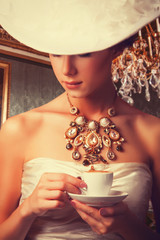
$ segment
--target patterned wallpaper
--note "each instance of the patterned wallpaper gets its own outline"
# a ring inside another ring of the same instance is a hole
[[[39,63],[34,62],[13,57],[0,54],[0,59],[11,63],[11,80],[10,103],[10,107],[9,116],[13,116],[39,106],[48,102],[63,92],[63,89],[58,82],[55,77],[52,70],[51,66]]]

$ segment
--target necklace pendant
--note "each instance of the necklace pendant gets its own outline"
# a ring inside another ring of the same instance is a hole
[[[84,148],[87,148],[85,149],[89,148],[93,149],[97,148],[102,144],[102,140],[100,135],[97,133],[95,132],[97,131],[90,131],[92,132],[88,132],[84,138]]]
[[[73,147],[71,143],[70,142],[66,144],[66,148],[67,150],[71,150]]]
[[[111,118],[112,117],[116,115],[115,109],[112,107],[113,108],[109,108],[108,110],[108,114]]]
[[[116,156],[112,150],[111,152],[110,148],[107,153],[107,158],[110,160],[115,160]]]
[[[74,144],[76,147],[80,146],[83,142],[83,135],[81,134],[77,136],[74,140]]]
[[[112,129],[109,131],[109,135],[110,139],[111,139],[115,141],[115,140],[119,140],[120,136],[119,132],[113,129]]]
[[[78,129],[79,132],[84,132],[85,129],[83,128],[85,127],[79,126]]]
[[[80,115],[81,116],[76,117],[76,119],[74,120],[77,125],[83,127],[84,127],[87,121],[85,117]]]
[[[110,125],[111,121],[106,117],[104,117],[100,119],[99,122],[101,127],[106,128]]]
[[[72,127],[76,126],[76,123],[72,121],[70,123],[71,128]]]
[[[80,160],[81,156],[81,155],[78,150],[75,150],[72,154],[72,158],[75,160]]]
[[[78,131],[77,127],[70,127],[70,129],[69,127],[65,133],[66,138],[73,139],[77,136],[78,132]]]
[[[89,166],[91,164],[88,160],[84,160],[82,164],[85,166]]]
[[[87,125],[87,130],[90,131],[98,131],[99,127],[98,121],[97,123],[95,120],[90,120]]]
[[[70,112],[73,116],[74,115],[78,114],[79,111],[77,107],[73,106],[70,108]]]
[[[123,151],[123,149],[121,145],[122,144],[118,144],[116,148],[117,151]]]
[[[102,137],[103,144],[108,148],[112,147],[111,146],[111,141],[109,137],[104,135]]]
[[[99,119],[99,121],[91,120],[87,120],[84,115],[79,115],[79,109],[71,104],[68,95],[67,96],[70,106],[70,113],[76,116],[74,120],[70,122],[70,126],[65,133],[65,137],[67,142],[66,147],[67,150],[73,150],[72,154],[72,158],[78,162],[82,157],[79,151],[79,148],[82,144],[82,150],[86,152],[82,154],[84,158],[82,165],[87,166],[96,162],[108,163],[108,160],[116,160],[116,155],[112,149],[112,145],[114,144],[116,148],[116,151],[123,151],[122,144],[125,141],[123,137],[120,136],[120,134],[116,128],[116,125],[112,122],[110,118],[116,115],[115,111],[116,110],[112,107],[107,110],[108,115]],[[102,148],[107,148],[106,157],[107,155],[107,160],[102,157],[101,152]],[[104,133],[101,134],[102,129]]]

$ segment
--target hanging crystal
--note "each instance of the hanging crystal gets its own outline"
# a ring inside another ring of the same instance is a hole
[[[150,101],[150,97],[149,86],[148,81],[146,81],[146,85],[144,86],[146,86],[145,91],[145,97],[148,102]]]
[[[151,71],[151,75],[149,81],[150,84],[154,89],[157,88],[158,84],[159,84],[159,80],[157,74],[158,71],[156,69],[152,69]]]
[[[132,94],[135,93],[141,93],[143,88],[145,89],[145,97],[147,101],[150,101],[150,90],[149,85],[157,92],[158,98],[160,98],[160,29],[159,18],[156,19],[157,30],[154,31],[150,23],[145,28],[147,35],[146,40],[144,33],[142,37],[142,32],[140,29],[138,39],[134,42],[132,47],[127,48],[123,51],[122,55],[113,60],[112,65],[112,69],[114,85],[118,88],[118,92],[121,97],[127,102],[133,105],[133,101]],[[120,80],[121,86],[116,85]]]

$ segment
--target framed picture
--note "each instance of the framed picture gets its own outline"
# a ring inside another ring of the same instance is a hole
[[[0,61],[0,127],[5,122],[9,115],[10,95],[10,81],[11,67],[10,63],[2,61]]]

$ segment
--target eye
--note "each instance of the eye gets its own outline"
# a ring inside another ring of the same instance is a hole
[[[91,57],[91,53],[86,53],[84,54],[80,54],[77,56],[81,57],[85,57],[83,58],[87,57]]]

